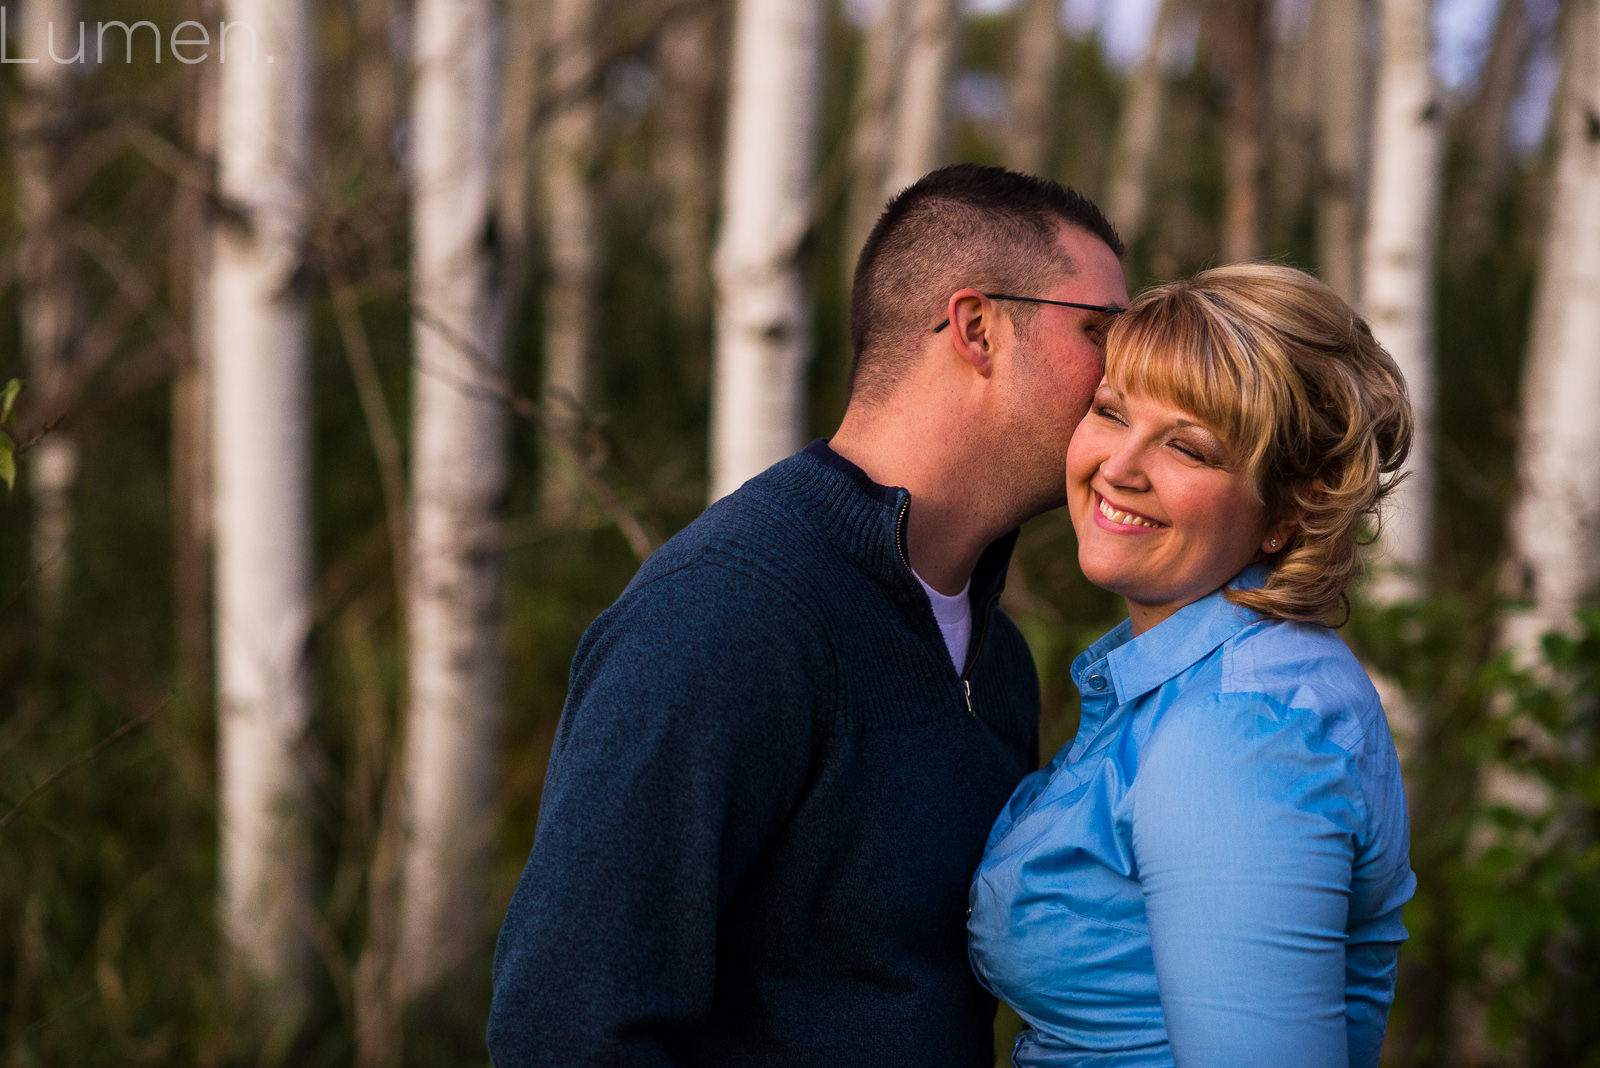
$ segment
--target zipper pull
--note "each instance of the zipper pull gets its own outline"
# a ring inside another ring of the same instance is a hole
[[[975,711],[972,703],[971,688],[971,680],[963,678],[962,681],[967,710],[970,716],[975,717]]]

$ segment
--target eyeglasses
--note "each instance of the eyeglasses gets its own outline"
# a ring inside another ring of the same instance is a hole
[[[1114,315],[1122,313],[1126,308],[1057,300],[1002,294],[983,294],[988,300],[1007,300],[1067,307]],[[938,333],[949,325],[950,320],[946,318],[934,328],[933,332]]]

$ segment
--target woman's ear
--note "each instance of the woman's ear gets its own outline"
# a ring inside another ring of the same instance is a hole
[[[1280,519],[1269,525],[1260,547],[1263,553],[1270,556],[1283,550],[1299,523],[1299,516],[1295,514]]]

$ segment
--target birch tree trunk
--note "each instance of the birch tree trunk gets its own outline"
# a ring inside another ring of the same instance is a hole
[[[1111,166],[1109,202],[1112,220],[1125,242],[1132,247],[1144,233],[1151,193],[1153,164],[1158,150],[1165,104],[1166,58],[1167,43],[1182,6],[1182,0],[1158,0],[1159,6],[1138,66],[1129,83],[1120,121]]]
[[[180,692],[201,699],[211,676],[210,604],[213,593],[210,562],[213,551],[214,514],[211,436],[211,345],[215,328],[209,284],[212,268],[206,220],[206,190],[214,184],[218,134],[218,67],[204,62],[187,71],[184,123],[189,152],[197,164],[195,180],[179,183],[178,231],[172,252],[172,287],[187,298],[188,349],[173,379],[171,420],[174,604],[176,619],[176,674]],[[212,0],[197,0],[188,13],[204,25],[214,24],[220,13]]]
[[[851,144],[852,166],[847,251],[844,286],[847,293],[853,280],[855,258],[885,205],[889,151],[902,84],[906,49],[909,41],[910,0],[882,0],[876,20],[866,28],[859,75],[859,86]]]
[[[1044,175],[1048,169],[1053,129],[1052,97],[1061,44],[1061,0],[1023,0],[1016,21],[1016,35],[1012,44],[1012,60],[1007,82],[1011,115],[1004,142],[1006,165],[1019,172]]]
[[[396,133],[404,80],[396,47],[396,19],[402,16],[393,0],[355,0],[358,38],[356,46],[355,95],[355,119],[361,131],[365,158],[377,165],[388,164],[396,158]]]
[[[1324,281],[1348,301],[1355,302],[1359,297],[1365,165],[1370,68],[1362,33],[1362,5],[1348,0],[1316,0],[1311,31],[1318,90],[1319,163],[1315,211],[1317,242]]]
[[[1600,584],[1596,545],[1600,543],[1600,421],[1593,416],[1600,393],[1600,163],[1600,140],[1594,133],[1595,116],[1600,114],[1600,1],[1575,0],[1564,21],[1567,34],[1564,77],[1551,120],[1558,140],[1554,192],[1536,290],[1523,388],[1518,449],[1518,495],[1510,517],[1505,582],[1507,592],[1528,602],[1528,609],[1508,615],[1502,630],[1501,641],[1526,665],[1536,660],[1541,634],[1572,629],[1575,610]],[[1502,790],[1502,799],[1525,811],[1547,805],[1550,800],[1529,787]]]
[[[714,122],[726,67],[719,49],[722,3],[703,0],[672,19],[660,37],[657,60],[662,82],[653,169],[665,203],[657,226],[658,242],[671,271],[671,283],[681,343],[680,365],[693,383],[704,387],[709,374],[708,339],[713,297],[711,271],[716,164],[720,151]]]
[[[598,199],[594,185],[600,127],[600,108],[595,87],[598,20],[595,0],[547,0],[550,69],[549,98],[559,101],[546,129],[543,165],[548,258],[546,279],[543,400],[547,433],[574,439],[590,404],[598,313],[597,301],[602,252]],[[559,448],[546,447],[542,473],[542,508],[547,519],[558,521],[574,519],[581,504],[577,475]]]
[[[1222,241],[1224,261],[1257,259],[1261,254],[1263,232],[1267,121],[1267,82],[1271,44],[1268,0],[1238,0],[1219,5],[1215,16],[1229,21],[1220,33],[1220,56],[1225,62],[1229,101],[1224,138],[1225,146],[1226,192]]]
[[[961,23],[958,0],[909,0],[910,39],[907,46],[902,84],[896,96],[883,199],[887,199],[946,160],[949,119],[949,87],[956,58]]]
[[[251,54],[235,36],[227,65],[219,65],[218,193],[228,212],[215,228],[211,278],[216,532],[216,576],[221,808],[222,928],[239,970],[257,982],[278,1043],[289,1039],[306,1012],[311,962],[308,935],[313,909],[308,781],[302,761],[311,703],[308,646],[313,619],[309,487],[308,315],[300,283],[311,180],[312,39],[309,0],[227,0],[224,18],[253,28],[259,43]]]
[[[508,481],[507,410],[499,388],[505,371],[503,269],[493,218],[498,193],[499,59],[495,0],[420,0],[416,6],[412,143],[414,357],[412,523],[408,612],[409,694],[404,743],[404,845],[401,865],[397,981],[402,1001],[415,1000],[480,950],[490,929],[485,863],[491,827],[496,735],[502,687],[500,502]]]
[[[736,14],[722,224],[714,265],[718,294],[716,363],[713,382],[710,496],[714,501],[802,444],[805,373],[811,347],[809,312],[798,257],[799,246],[811,223],[811,189],[816,157],[826,5],[819,0],[740,0]]]
[[[1270,162],[1266,184],[1269,192],[1264,244],[1269,250],[1290,247],[1304,209],[1313,203],[1317,171],[1317,96],[1323,91],[1313,57],[1318,44],[1310,31],[1315,0],[1302,0],[1293,4],[1278,4],[1269,34],[1273,42],[1267,82],[1272,109],[1267,151]]]
[[[1520,94],[1533,43],[1523,0],[1503,0],[1476,88],[1461,115],[1462,166],[1446,216],[1453,223],[1443,234],[1447,251],[1441,262],[1462,268],[1490,252],[1496,203],[1505,193],[1511,169],[1512,152],[1510,142],[1512,111]]]
[[[1433,281],[1434,250],[1441,183],[1442,110],[1431,62],[1431,0],[1379,0],[1381,41],[1370,206],[1363,253],[1361,306],[1376,335],[1404,372],[1414,410],[1416,429],[1407,478],[1394,494],[1384,525],[1374,592],[1380,600],[1396,600],[1419,594],[1432,556],[1431,537],[1435,479]]]
[[[1498,641],[1522,668],[1551,677],[1540,656],[1542,635],[1573,630],[1577,606],[1595,594],[1600,575],[1594,548],[1600,538],[1600,422],[1593,416],[1600,393],[1600,359],[1595,358],[1600,330],[1600,140],[1594,129],[1600,110],[1600,0],[1574,0],[1561,17],[1565,41],[1564,69],[1550,119],[1557,143],[1552,199],[1536,288],[1522,394],[1518,460],[1518,494],[1510,515],[1503,587],[1528,605],[1505,616]],[[1495,761],[1485,768],[1479,784],[1480,799],[1490,807],[1510,810],[1527,821],[1523,828],[1483,821],[1470,844],[1479,849],[1507,840],[1522,856],[1537,855],[1557,842],[1586,833],[1587,811],[1575,822],[1562,816],[1561,805],[1575,803],[1557,796],[1547,781],[1522,768]],[[1486,1005],[1475,989],[1456,998],[1450,1062],[1470,1066],[1528,1061],[1524,1036],[1514,1039],[1509,1054],[1490,1049]],[[1542,760],[1585,761],[1592,748],[1592,736],[1572,725],[1554,732],[1527,714],[1508,725],[1525,751]],[[1516,963],[1492,957],[1482,964],[1489,983],[1516,975]],[[1544,950],[1557,956],[1572,950],[1559,944]]]
[[[72,91],[82,65],[56,62],[51,57],[64,53],[71,58],[78,17],[74,0],[30,0],[21,9],[18,57],[39,60],[19,66],[19,96],[12,111],[16,200],[20,226],[18,277],[21,292],[20,313],[24,352],[38,407],[51,419],[69,414],[59,410],[72,368],[81,301],[76,263],[69,232],[69,207],[57,181],[67,159],[72,138]],[[45,634],[53,634],[62,616],[71,568],[71,544],[74,519],[72,496],[79,464],[79,444],[68,426],[60,423],[33,448],[27,470],[31,512],[32,595]]]

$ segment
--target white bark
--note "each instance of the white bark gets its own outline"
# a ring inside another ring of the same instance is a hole
[[[1519,492],[1510,518],[1507,591],[1528,601],[1529,609],[1507,618],[1502,643],[1528,659],[1537,653],[1540,634],[1571,628],[1575,609],[1600,583],[1600,467],[1600,421],[1593,415],[1600,398],[1600,143],[1590,127],[1600,108],[1600,5],[1596,0],[1578,0],[1567,16],[1568,35],[1563,83],[1552,118],[1558,142],[1553,196],[1535,297],[1522,396],[1518,458]]]
[[[1361,307],[1380,342],[1387,348],[1405,374],[1414,411],[1416,429],[1407,478],[1391,500],[1383,530],[1374,593],[1382,600],[1400,599],[1420,593],[1431,558],[1431,533],[1435,479],[1433,281],[1434,245],[1441,186],[1442,109],[1431,63],[1431,0],[1379,0],[1381,42],[1370,207],[1363,252]]]
[[[1311,31],[1313,64],[1316,72],[1320,156],[1316,198],[1316,232],[1323,279],[1339,294],[1352,303],[1359,295],[1367,122],[1371,66],[1362,37],[1362,5],[1345,0],[1316,0]]]
[[[1223,254],[1226,261],[1248,260],[1260,257],[1264,226],[1265,160],[1268,60],[1271,49],[1267,0],[1231,0],[1217,9],[1231,24],[1219,34],[1229,98],[1224,139],[1226,187],[1223,229]]]
[[[958,0],[909,0],[910,37],[906,52],[902,83],[896,94],[883,199],[894,195],[946,160],[949,120],[949,88],[957,50],[961,24]]]
[[[1317,97],[1323,90],[1314,56],[1318,43],[1309,31],[1315,0],[1296,0],[1292,3],[1278,3],[1273,14],[1271,36],[1273,42],[1267,83],[1272,106],[1268,134],[1268,198],[1266,248],[1283,248],[1302,208],[1315,202],[1312,195],[1317,174],[1316,125]]]
[[[174,288],[188,295],[188,358],[175,371],[172,392],[172,499],[176,633],[176,673],[181,691],[202,695],[211,675],[211,609],[215,511],[213,495],[212,434],[212,347],[215,325],[211,304],[211,243],[208,239],[206,190],[195,183],[179,190],[179,231],[174,250]],[[216,159],[218,131],[218,66],[200,63],[189,73],[184,126],[192,157],[203,160]],[[206,6],[201,17],[219,17],[214,7]]]
[[[594,0],[547,0],[550,72],[549,96],[559,102],[547,126],[543,163],[548,257],[545,302],[543,405],[548,418],[547,433],[575,437],[591,399],[602,247],[595,170],[600,132],[600,103],[595,89],[598,13]],[[582,500],[577,477],[559,448],[546,448],[542,474],[542,507],[548,519],[574,517]]]
[[[719,498],[803,443],[805,371],[811,344],[807,302],[797,256],[800,243],[810,224],[812,179],[815,170],[825,7],[821,0],[740,0],[736,14],[722,221],[715,266],[718,293],[717,344],[712,410],[711,499]]]
[[[662,81],[653,167],[665,204],[657,226],[658,242],[670,267],[677,318],[689,349],[682,364],[695,368],[695,378],[703,386],[706,372],[705,340],[712,307],[711,259],[717,147],[713,118],[726,68],[718,49],[719,6],[706,0],[675,17],[663,31],[659,45],[658,60]]]
[[[1112,158],[1109,195],[1110,217],[1125,242],[1131,247],[1144,232],[1150,200],[1153,164],[1157,154],[1164,113],[1168,39],[1181,7],[1181,0],[1159,0],[1159,7],[1139,64],[1129,81]]]
[[[1520,666],[1561,687],[1540,655],[1543,635],[1575,628],[1574,610],[1595,592],[1600,576],[1595,550],[1600,534],[1600,422],[1593,417],[1600,394],[1600,141],[1592,128],[1600,108],[1600,0],[1575,0],[1563,14],[1565,53],[1562,84],[1554,102],[1551,121],[1557,143],[1554,183],[1535,296],[1523,384],[1517,460],[1519,490],[1510,518],[1503,583],[1508,593],[1526,600],[1527,608],[1508,613],[1498,640]],[[1524,828],[1508,832],[1489,820],[1477,827],[1471,845],[1478,850],[1507,839],[1524,855],[1536,855],[1556,840],[1584,833],[1582,823],[1562,818],[1561,806],[1575,803],[1555,795],[1546,779],[1495,761],[1484,769],[1478,788],[1483,803],[1516,812],[1530,821]],[[1543,759],[1587,760],[1593,739],[1583,730],[1551,730],[1526,715],[1508,724],[1525,748]],[[1452,1064],[1488,1064],[1487,1007],[1473,992],[1457,997]],[[1514,963],[1493,957],[1484,964],[1489,977],[1516,973]]]
[[[361,130],[367,159],[374,165],[387,165],[395,159],[395,132],[398,120],[403,78],[397,40],[396,22],[402,16],[393,0],[357,0],[356,10],[357,26],[355,85],[355,119]]]
[[[497,388],[505,367],[503,273],[491,223],[498,192],[499,58],[495,0],[418,0],[415,17],[415,75],[412,128],[414,359],[411,573],[408,611],[409,695],[404,744],[405,835],[401,868],[397,979],[402,999],[415,999],[479,949],[489,928],[485,862],[491,826],[496,730],[501,700],[503,661],[500,615],[501,552],[498,507],[508,479],[507,411]]]
[[[57,181],[71,142],[72,91],[82,67],[50,61],[51,54],[71,56],[78,19],[75,0],[29,0],[13,23],[19,41],[16,56],[41,58],[40,62],[19,66],[19,95],[13,110],[16,197],[21,233],[19,252],[20,314],[25,356],[37,403],[48,419],[64,414],[57,409],[71,370],[81,296],[67,229],[69,210]],[[72,498],[79,465],[79,444],[71,431],[60,424],[34,447],[27,466],[31,514],[32,592],[40,620],[52,632],[63,613],[69,575],[74,514]],[[53,29],[55,52],[50,50]]]
[[[886,193],[886,178],[896,102],[902,86],[905,55],[909,37],[910,0],[883,0],[875,21],[866,28],[859,75],[859,85],[851,143],[852,174],[845,282],[847,291],[853,279],[854,255],[863,245],[892,190]]]
[[[1463,112],[1456,114],[1463,157],[1447,216],[1452,224],[1446,231],[1444,263],[1465,265],[1490,252],[1497,202],[1507,189],[1513,154],[1511,145],[1512,113],[1519,97],[1533,43],[1523,0],[1502,0],[1496,22],[1494,34],[1475,89]]]
[[[311,21],[309,0],[228,0],[226,20],[252,26],[259,44],[252,56],[239,34],[219,77],[218,192],[236,215],[216,227],[212,266],[217,634],[220,728],[222,926],[237,963],[261,983],[274,1021],[290,1030],[305,1011],[310,963],[307,933],[313,912],[311,848],[307,831],[308,783],[298,752],[306,736],[311,700],[307,648],[313,619],[309,490],[308,320],[304,296],[298,289],[311,181]]]
[[[1051,106],[1061,42],[1061,0],[1023,0],[1016,21],[1016,32],[1007,84],[1011,115],[1005,138],[1005,154],[1008,167],[1025,173],[1044,174],[1049,163],[1054,114]]]

